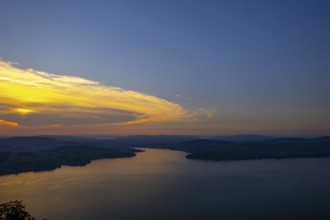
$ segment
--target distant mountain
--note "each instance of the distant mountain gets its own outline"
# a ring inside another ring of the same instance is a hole
[[[228,141],[243,142],[258,141],[274,139],[275,138],[271,136],[261,135],[230,135],[228,136],[219,136],[211,137],[212,139]]]
[[[305,143],[313,141],[311,140],[313,139],[303,138],[291,138],[285,137],[287,138],[277,138],[268,140],[264,140],[263,142],[268,143],[280,143],[284,144],[293,143]]]
[[[96,142],[97,140],[96,138],[88,137],[73,136],[59,135],[40,135],[34,137],[42,137],[49,138],[60,141],[79,142]]]
[[[66,136],[27,136],[23,137],[15,137],[7,138],[0,140],[0,152],[10,152],[14,153],[21,152],[35,152],[55,149],[60,147],[77,146],[86,146],[118,150],[131,148],[135,146],[134,144],[117,142],[111,139],[97,139],[80,137]]]
[[[60,141],[45,137],[37,137],[31,136],[33,137],[13,137],[0,140],[0,152],[32,152],[46,150],[54,149],[63,146],[72,146],[77,145],[73,142],[68,142]]]
[[[330,136],[322,136],[324,137],[313,138],[312,140],[316,142],[330,142]]]
[[[114,143],[123,143],[137,145],[146,145],[164,143],[176,143],[191,140],[197,139],[199,137],[195,136],[191,136],[175,135],[134,135],[130,136],[116,137],[110,140]]]

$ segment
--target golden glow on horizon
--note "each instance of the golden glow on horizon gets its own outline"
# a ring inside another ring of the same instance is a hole
[[[35,120],[41,120],[36,117],[42,115],[42,116],[57,117],[59,121],[57,123],[62,124],[61,119],[65,120],[69,118],[94,119],[100,120],[96,124],[103,122],[100,124],[115,124],[123,125],[153,123],[174,122],[186,119],[190,117],[188,113],[183,107],[178,104],[153,96],[134,91],[126,90],[120,88],[101,85],[100,83],[77,77],[69,76],[65,76],[42,72],[31,69],[20,69],[10,62],[0,61],[0,109],[2,124],[11,124],[4,119],[22,116],[35,117]],[[117,120],[108,119],[109,114],[115,116]],[[28,123],[23,126],[30,126]]]

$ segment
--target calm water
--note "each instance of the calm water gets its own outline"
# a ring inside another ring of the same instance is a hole
[[[185,153],[166,150],[147,149],[145,153],[140,153],[134,158],[98,160],[84,167],[63,167],[53,171],[37,173],[28,173],[0,177],[0,203],[16,199],[22,199],[27,206],[28,211],[38,218],[46,218],[50,220],[87,220],[95,219],[114,220],[139,219],[148,220],[205,219],[230,220],[251,219],[270,220],[274,219],[325,220],[330,219],[330,158],[318,159],[266,160],[222,162],[213,162],[190,160],[185,159]]]

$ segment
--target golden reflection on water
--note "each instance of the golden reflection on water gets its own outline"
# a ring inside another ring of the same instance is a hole
[[[18,199],[23,201],[27,206],[27,210],[38,218],[47,218],[50,216],[57,216],[62,219],[72,219],[72,213],[79,213],[82,208],[90,208],[99,203],[104,203],[105,197],[109,196],[113,199],[118,200],[119,205],[129,204],[129,200],[138,200],[138,197],[145,198],[151,197],[165,193],[171,184],[171,180],[164,181],[164,179],[157,178],[156,175],[167,173],[176,173],[176,167],[185,160],[185,153],[175,151],[147,150],[149,153],[138,153],[136,157],[131,158],[127,158],[96,160],[85,166],[81,167],[64,166],[56,170],[36,173],[32,172],[24,173],[16,175],[9,175],[0,177],[0,203]],[[142,186],[140,183],[141,177],[149,179]],[[154,190],[147,190],[150,186]],[[157,189],[164,191],[160,193]],[[137,186],[141,190],[136,190]]]
[[[89,220],[93,219],[102,220],[133,220],[140,219],[157,220],[161,219],[182,220],[186,219],[193,220],[206,219],[210,220],[227,219],[243,220],[247,219],[262,220],[283,220],[298,219],[302,220],[317,219],[326,219],[320,217],[329,216],[330,192],[329,188],[330,182],[330,158],[316,159],[270,160],[219,162],[187,160],[183,152],[166,150],[148,149],[143,153],[138,153],[136,157],[116,159],[97,160],[83,167],[72,167],[66,166],[53,171],[4,176],[0,176],[0,203],[17,199],[23,200],[27,206],[27,210],[38,219],[46,218],[50,220]],[[291,202],[289,211],[287,201]]]

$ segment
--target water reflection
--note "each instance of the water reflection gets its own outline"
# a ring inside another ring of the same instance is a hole
[[[190,160],[185,159],[185,153],[181,152],[165,150],[148,149],[143,153],[139,153],[136,157],[119,159],[97,160],[84,167],[63,167],[54,171],[37,173],[28,173],[0,177],[0,202],[18,199],[22,199],[30,212],[38,218],[59,219],[124,219],[253,219],[322,219],[326,216],[330,217],[330,175],[328,171],[330,167],[330,159],[268,160],[225,162],[210,162]]]

